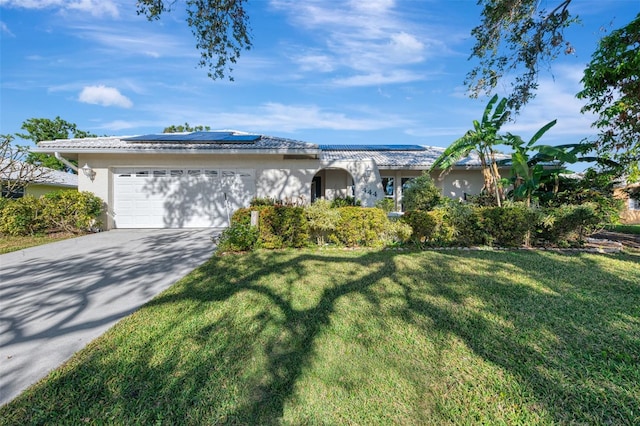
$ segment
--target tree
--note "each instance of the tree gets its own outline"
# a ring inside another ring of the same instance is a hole
[[[163,133],[175,133],[188,132],[205,131],[209,131],[211,130],[210,126],[197,125],[192,127],[186,121],[184,125],[173,125],[166,127],[163,131]]]
[[[527,143],[519,136],[508,133],[504,139],[506,144],[511,146],[514,150],[509,161],[511,165],[512,174],[511,178],[513,185],[513,196],[515,200],[524,200],[527,206],[530,206],[532,195],[541,185],[545,176],[556,175],[565,170],[561,167],[564,162],[574,163],[578,160],[575,151],[580,148],[579,144],[562,146],[534,145],[557,121],[553,120],[538,130]],[[550,172],[545,170],[545,163],[554,166]],[[537,154],[531,155],[534,151]]]
[[[58,116],[54,119],[40,118],[31,118],[24,121],[21,127],[27,133],[15,133],[18,137],[35,142],[35,143],[48,140],[75,138],[97,137],[96,135],[77,129],[77,125],[64,120]],[[25,159],[26,163],[41,165],[51,169],[72,172],[67,166],[52,156],[44,153],[35,153],[29,152]]]
[[[245,0],[186,0],[187,22],[196,40],[196,48],[201,52],[200,67],[208,67],[208,76],[214,80],[224,78],[225,74],[233,81],[231,74],[233,70],[232,66],[237,62],[242,50],[249,50],[252,46],[249,24],[249,18],[244,7]],[[170,13],[176,2],[167,0],[137,0],[137,14],[146,16],[150,21],[160,19],[162,14]]]
[[[3,198],[11,198],[22,191],[29,183],[45,182],[49,174],[49,170],[38,165],[29,164],[25,161],[28,154],[28,148],[12,144],[14,137],[11,135],[0,135],[0,186]]]
[[[478,0],[478,4],[483,6],[481,24],[472,30],[472,35],[477,39],[470,58],[474,57],[480,60],[479,64],[468,73],[465,82],[473,98],[483,93],[490,93],[507,73],[516,72],[512,85],[512,92],[508,97],[508,106],[517,113],[535,94],[539,69],[543,65],[548,64],[561,53],[571,54],[574,50],[569,41],[565,40],[563,30],[578,20],[569,13],[570,0],[558,0],[550,2],[554,7],[548,10],[541,8],[541,2],[537,0]]]
[[[429,211],[443,203],[443,199],[441,190],[437,188],[433,180],[428,172],[423,172],[423,174],[409,181],[403,191],[403,202],[405,210],[409,211],[418,210]]]
[[[640,178],[639,162],[640,158],[640,13],[630,23],[602,38],[596,51],[584,72],[582,82],[585,89],[577,94],[578,98],[587,100],[587,104],[583,107],[582,112],[592,112],[600,115],[592,125],[600,130],[596,144],[600,155],[611,157],[621,163],[632,181]]]
[[[508,120],[510,113],[507,109],[507,99],[503,98],[499,103],[497,94],[490,101],[486,107],[481,121],[473,120],[474,129],[466,131],[464,136],[453,142],[433,164],[430,170],[432,171],[438,168],[442,169],[442,173],[447,173],[459,161],[473,152],[477,153],[481,164],[484,181],[483,191],[494,196],[499,207],[504,195],[500,186],[500,176],[496,161],[496,152],[493,146],[501,142],[501,137],[498,132],[502,125]],[[498,102],[494,110],[492,108]]]

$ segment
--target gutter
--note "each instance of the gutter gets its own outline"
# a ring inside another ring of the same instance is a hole
[[[55,151],[54,154],[55,158],[77,173],[78,173],[78,167],[70,162],[65,158],[61,156],[59,152]]]

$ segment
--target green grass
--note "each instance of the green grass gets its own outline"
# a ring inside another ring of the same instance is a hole
[[[74,234],[60,233],[59,234],[47,235],[19,236],[0,235],[0,254],[3,254],[49,243],[71,238],[78,236]]]
[[[263,252],[214,258],[99,338],[59,369],[0,410],[0,424],[283,424],[287,425],[390,424],[640,424],[640,257],[635,255],[564,254],[541,251],[441,251],[421,252],[328,250]]]
[[[610,231],[623,233],[630,234],[640,234],[640,224],[635,224],[637,225],[615,225],[607,226],[606,230]]]

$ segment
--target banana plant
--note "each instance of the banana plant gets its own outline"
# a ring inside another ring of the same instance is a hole
[[[493,147],[503,141],[498,132],[502,125],[508,120],[510,113],[507,109],[507,99],[504,98],[498,102],[498,95],[494,95],[491,99],[485,109],[481,121],[473,120],[473,129],[467,131],[465,135],[453,142],[432,165],[430,171],[437,169],[442,170],[441,175],[448,173],[459,161],[474,152],[478,155],[482,168],[484,183],[483,190],[495,196],[499,207],[504,197],[501,185],[501,180],[496,160],[496,152]]]
[[[580,161],[591,160],[587,157],[577,157],[589,149],[589,144],[570,144],[554,146],[546,145],[534,145],[546,132],[556,124],[557,120],[553,120],[538,130],[527,143],[519,136],[507,133],[503,142],[513,148],[510,160],[503,160],[499,163],[511,163],[511,180],[514,187],[513,196],[515,200],[524,200],[527,206],[530,205],[532,196],[545,180],[551,176],[557,177],[560,173],[569,172],[564,168],[564,164]]]

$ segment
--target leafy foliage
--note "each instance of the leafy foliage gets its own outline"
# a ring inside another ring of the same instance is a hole
[[[584,241],[585,237],[598,229],[602,229],[603,225],[597,211],[598,207],[596,203],[586,203],[581,205],[563,205],[559,207],[547,209],[545,217],[543,219],[540,233],[542,238],[554,243],[568,244],[568,240],[574,240],[580,243]]]
[[[210,126],[206,126],[200,125],[192,126],[187,122],[185,122],[184,125],[172,125],[167,127],[163,129],[163,133],[175,133],[190,132],[209,131],[211,130]]]
[[[570,0],[557,0],[549,10],[540,8],[541,3],[536,0],[479,0],[478,4],[483,6],[481,24],[471,31],[476,40],[471,56],[480,60],[479,64],[468,73],[465,83],[474,97],[484,93],[491,93],[501,80],[511,72],[516,73],[512,83],[512,92],[508,98],[508,105],[516,112],[535,96],[540,67],[550,62],[562,53],[571,54],[575,51],[570,42],[565,39],[563,30],[578,20],[569,13]]]
[[[611,156],[626,166],[626,172],[633,181],[640,178],[639,162],[640,158],[640,12],[630,23],[602,38],[596,51],[586,69],[582,81],[584,88],[577,96],[588,102],[581,111],[594,113],[599,115],[593,126],[601,130],[597,142],[598,150],[602,156]]]
[[[412,234],[411,238],[414,243],[432,245],[450,245],[454,240],[454,229],[446,219],[446,211],[442,208],[429,211],[417,210],[406,212],[402,220],[412,227]]]
[[[366,247],[375,247],[384,245],[381,236],[385,231],[388,219],[385,213],[380,209],[374,208],[352,207],[340,207],[338,210],[340,214],[340,219],[334,232],[331,234],[337,243],[349,247],[363,246]]]
[[[201,57],[199,65],[208,69],[208,76],[213,79],[220,79],[226,76],[232,81],[233,66],[239,58],[242,50],[249,50],[252,45],[249,26],[249,18],[245,9],[245,0],[186,0],[187,22],[196,40],[196,48],[200,51]],[[137,0],[137,13],[144,15],[150,20],[159,20],[163,14],[169,13],[176,2],[167,0]]]
[[[403,190],[403,203],[406,210],[430,210],[441,204],[443,202],[442,191],[438,188],[436,186],[433,180],[426,170],[422,175],[409,181]]]
[[[238,222],[232,222],[230,226],[223,231],[217,244],[218,253],[231,252],[240,252],[253,250],[252,249],[257,245],[259,234],[258,228],[250,225]]]
[[[538,214],[533,210],[528,208],[523,204],[513,203],[515,204],[502,207],[486,207],[478,209],[479,222],[486,236],[486,244],[504,247],[518,247],[524,245],[530,232],[534,230],[535,226],[538,221]]]
[[[353,206],[361,206],[361,201],[351,196],[348,196],[344,197],[338,197],[334,198],[331,202],[331,207],[334,208]]]
[[[75,233],[81,233],[89,231],[98,224],[97,219],[101,213],[103,204],[101,199],[89,192],[80,192],[73,190],[62,190],[50,193],[40,198],[36,198],[30,195],[14,200],[7,200],[0,211],[0,233],[11,235],[31,235],[46,232],[61,231]]]
[[[340,213],[338,209],[331,207],[331,201],[324,199],[317,199],[310,205],[305,208],[306,215],[310,232],[312,236],[316,241],[318,245],[324,245],[329,234],[336,229],[340,220]]]
[[[277,205],[267,205],[240,209],[235,212],[232,219],[232,223],[236,222],[248,226],[250,223],[251,210],[255,210],[259,211],[259,237],[256,246],[268,249],[295,248],[304,247],[307,243],[309,239],[309,233],[304,207]]]
[[[441,169],[442,173],[446,173],[454,167],[456,163],[473,152],[477,153],[481,164],[484,181],[483,191],[494,196],[499,207],[504,196],[500,185],[501,179],[496,162],[496,152],[493,147],[502,141],[498,132],[503,124],[508,120],[510,113],[507,109],[507,99],[504,98],[498,102],[498,95],[494,95],[486,106],[481,121],[473,120],[474,129],[466,131],[464,136],[454,141],[432,165],[430,171]]]
[[[67,232],[76,233],[80,233],[88,231],[97,226],[97,218],[101,213],[103,206],[102,200],[91,192],[70,190],[60,190],[43,195],[44,208],[43,213],[47,219],[49,227]]]
[[[23,197],[15,200],[11,200],[5,204],[0,212],[0,233],[12,236],[37,234],[45,231],[47,227],[47,222],[43,214],[44,206],[43,200],[30,195],[27,195]]]
[[[31,118],[24,121],[21,127],[27,133],[16,133],[18,137],[35,142],[47,141],[59,139],[96,137],[97,135],[78,129],[76,124],[64,120],[57,116],[53,120],[45,118]],[[29,152],[26,161],[31,164],[41,165],[51,169],[72,172],[66,165],[49,154]]]

